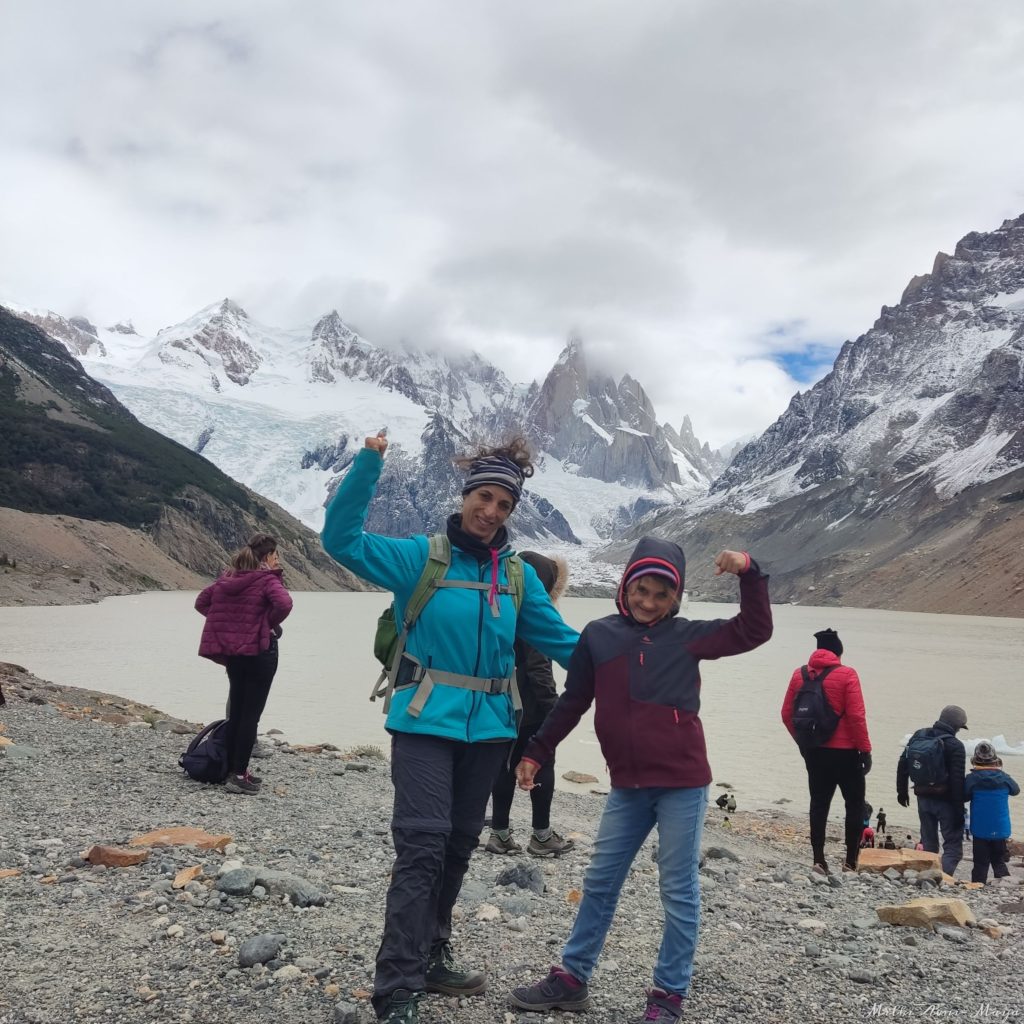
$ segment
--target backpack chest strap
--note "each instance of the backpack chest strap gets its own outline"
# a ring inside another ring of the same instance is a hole
[[[436,579],[431,585],[437,588],[463,589],[489,592],[492,588],[491,584],[486,582],[468,581],[453,579]],[[508,584],[504,583],[498,585],[496,589],[499,594],[515,596],[515,589]],[[495,601],[490,607],[492,617],[500,617],[500,609]]]

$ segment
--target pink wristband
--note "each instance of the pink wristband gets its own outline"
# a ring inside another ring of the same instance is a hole
[[[745,573],[750,569],[751,563],[751,558],[748,552],[743,552],[745,559],[745,564],[740,573]]]

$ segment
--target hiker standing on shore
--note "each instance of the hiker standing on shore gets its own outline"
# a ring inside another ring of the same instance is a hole
[[[1003,764],[990,741],[979,741],[971,758],[972,769],[967,775],[964,786],[964,798],[969,801],[974,833],[972,846],[973,856],[972,882],[986,882],[990,864],[995,879],[1009,877],[1007,841],[1011,834],[1011,823],[1009,809],[1009,797],[1019,795],[1021,789],[1014,779],[1002,770]]]
[[[521,852],[522,848],[512,837],[510,814],[516,787],[515,767],[518,763],[529,740],[540,728],[558,697],[550,659],[521,639],[515,641],[516,675],[523,711],[516,741],[508,758],[502,765],[492,788],[491,801],[492,810],[491,833],[484,851],[494,854],[512,854]],[[554,760],[538,773],[535,787],[529,791],[532,816],[532,832],[526,851],[536,857],[555,857],[574,849],[574,841],[563,837],[551,828],[550,813],[555,785]],[[532,565],[554,604],[563,593],[568,577],[568,566],[562,559],[551,559],[530,550],[519,554],[524,563]]]
[[[363,524],[379,479],[388,442],[384,431],[367,438],[329,505],[321,537],[326,552],[361,577],[394,592],[395,623],[401,623],[429,563],[447,559],[447,570],[410,628],[401,632],[385,699],[394,791],[392,826],[395,857],[386,903],[384,930],[377,956],[372,1003],[380,1020],[416,1024],[420,997],[427,991],[465,997],[485,991],[485,973],[456,965],[451,951],[452,911],[480,833],[492,784],[517,734],[514,693],[514,642],[519,637],[565,666],[579,637],[561,618],[533,568],[514,558],[505,524],[521,497],[525,479],[534,472],[529,451],[521,437],[495,448],[481,448],[455,463],[466,472],[460,509],[449,516],[443,535],[399,539],[363,532]]]
[[[609,931],[620,893],[637,853],[657,825],[659,882],[664,915],[663,935],[643,1022],[677,1022],[690,986],[700,918],[699,858],[711,774],[700,718],[700,661],[744,653],[768,641],[773,631],[766,576],[745,552],[721,551],[715,559],[716,572],[739,576],[740,612],[730,620],[692,621],[677,617],[685,580],[685,558],[677,544],[649,537],[639,541],[623,573],[616,600],[617,612],[587,624],[570,663],[565,690],[516,768],[521,788],[530,789],[541,766],[552,759],[556,748],[594,702],[594,726],[612,781],[583,885],[583,895],[560,965],[535,984],[514,989],[507,1000],[512,1008],[542,1014],[554,1009],[582,1011],[590,1005],[588,986]]]
[[[897,771],[897,800],[902,807],[910,807],[908,784],[912,782],[917,799],[922,850],[939,853],[939,830],[942,834],[942,871],[952,876],[963,855],[964,809],[964,785],[966,761],[965,746],[955,737],[958,731],[967,727],[967,715],[962,707],[947,704],[932,727],[917,730],[911,737],[898,762]]]
[[[877,834],[882,835],[886,834],[887,818],[884,808],[880,806],[877,815],[877,826],[876,830]]]
[[[863,828],[870,825],[870,807],[865,800],[865,777],[871,768],[871,747],[860,680],[855,670],[842,664],[843,644],[837,632],[830,628],[815,633],[816,647],[806,665],[794,670],[781,710],[782,721],[798,745],[806,767],[810,798],[809,815],[813,870],[821,874],[830,874],[824,851],[827,819],[837,786],[845,801],[845,850],[844,871],[856,871]]]
[[[194,608],[206,617],[198,654],[226,667],[229,683],[228,714],[225,735],[228,774],[225,786],[227,792],[253,796],[259,792],[261,780],[248,771],[248,767],[259,724],[278,666],[278,638],[282,635],[281,623],[292,611],[292,599],[282,582],[282,570],[275,537],[257,533],[233,557],[229,568],[197,597]]]

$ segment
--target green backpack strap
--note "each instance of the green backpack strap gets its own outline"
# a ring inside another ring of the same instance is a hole
[[[525,574],[523,561],[519,556],[513,554],[506,561],[506,571],[509,587],[512,593],[517,617],[523,603],[525,592]]]
[[[419,616],[425,606],[436,590],[436,581],[443,579],[449,570],[451,561],[451,544],[446,534],[437,534],[430,536],[428,543],[428,559],[406,607],[403,622],[402,631],[407,633]]]
[[[400,629],[396,623],[397,638],[390,662],[381,672],[374,685],[369,699],[373,703],[379,696],[384,698],[384,714],[388,712],[394,687],[394,682],[404,651],[409,631],[447,573],[451,562],[451,544],[446,534],[434,534],[428,538],[428,558],[406,607]]]

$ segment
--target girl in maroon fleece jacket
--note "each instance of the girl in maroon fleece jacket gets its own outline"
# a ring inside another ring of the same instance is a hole
[[[280,624],[292,610],[292,600],[281,580],[282,573],[275,538],[265,534],[257,534],[232,558],[231,567],[215,582],[199,594],[194,607],[206,618],[198,654],[226,667],[229,683],[229,695],[226,737],[228,775],[225,789],[229,792],[251,795],[258,794],[261,780],[247,770],[261,717],[278,664],[277,638],[281,635]]]
[[[539,766],[552,758],[556,747],[594,701],[595,730],[610,773],[612,787],[600,823],[592,859],[585,875],[583,898],[560,964],[537,984],[516,989],[508,996],[511,1007],[536,1012],[585,1010],[590,1004],[588,985],[612,921],[620,891],[638,851],[654,827],[658,828],[659,881],[665,918],[663,938],[643,1021],[668,1023],[678,1020],[690,984],[700,915],[699,857],[710,772],[701,722],[699,661],[743,653],[767,642],[773,631],[766,577],[746,553],[723,551],[716,558],[716,575],[729,572],[740,577],[740,613],[731,619],[692,621],[677,617],[685,578],[685,558],[678,544],[646,537],[639,542],[626,567],[616,601],[617,613],[587,624],[569,664],[566,688],[516,768],[521,788],[530,789]]]

